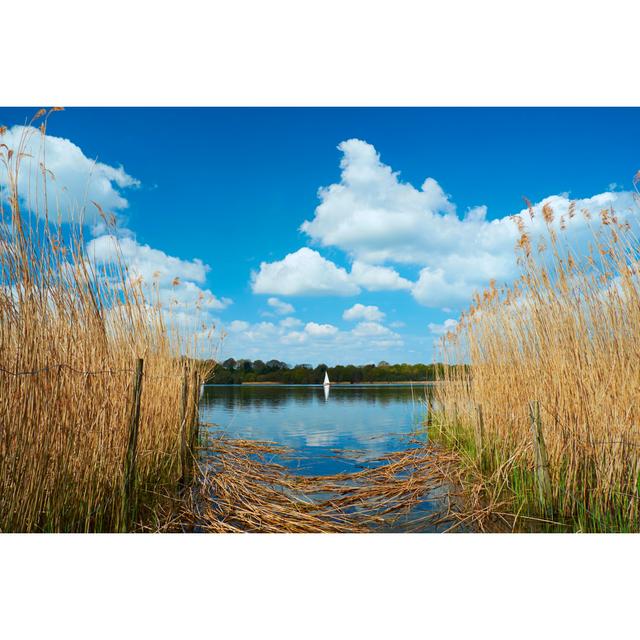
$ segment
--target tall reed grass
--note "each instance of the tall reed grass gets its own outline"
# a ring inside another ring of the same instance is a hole
[[[622,221],[612,209],[601,210],[598,221],[587,211],[576,211],[574,204],[561,217],[547,204],[538,214],[529,208],[530,222],[525,215],[514,218],[520,234],[516,249],[522,274],[513,284],[499,288],[492,282],[463,315],[457,328],[442,339],[442,357],[445,362],[466,362],[468,367],[445,368],[436,393],[436,412],[432,429],[432,436],[464,453],[470,486],[500,513],[509,513],[511,525],[545,521],[559,523],[558,530],[607,531],[640,531],[640,285],[640,244],[628,220]],[[552,493],[551,504],[542,504],[537,489],[530,409],[530,401],[539,402],[543,435],[548,451]],[[580,216],[590,235],[589,247],[578,252],[566,228],[574,216]],[[542,215],[545,231],[537,247],[530,229],[536,215]],[[479,411],[481,407],[484,431],[483,454],[478,450]]]
[[[39,112],[42,158],[29,158],[25,150],[33,128],[27,130],[16,149],[4,144],[0,129],[0,158],[7,182],[0,201],[0,530],[6,532],[63,531],[122,531],[121,503],[132,400],[133,372],[137,358],[144,358],[134,510],[139,514],[134,527],[153,520],[154,508],[165,499],[175,495],[181,474],[180,457],[183,380],[195,371],[203,378],[208,374],[192,357],[198,345],[184,340],[172,326],[169,314],[143,290],[142,282],[132,280],[122,259],[107,265],[95,265],[85,251],[82,218],[70,223],[52,222],[73,216],[47,210],[46,188],[53,177],[43,164],[47,113]],[[29,185],[28,193],[20,193],[20,174],[24,162],[40,162],[40,177]],[[114,226],[115,220],[95,203],[106,224]]]

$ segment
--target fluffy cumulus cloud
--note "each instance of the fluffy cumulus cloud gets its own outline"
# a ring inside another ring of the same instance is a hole
[[[437,307],[445,303],[463,306],[470,302],[473,292],[485,282],[472,276],[468,277],[461,273],[450,273],[441,268],[424,267],[420,272],[419,277],[411,292],[416,301],[426,306]]]
[[[267,304],[274,309],[275,313],[282,315],[289,315],[295,311],[294,307],[289,303],[282,301],[275,297],[271,297],[267,300]]]
[[[140,276],[147,280],[158,279],[162,282],[166,282],[177,277],[201,283],[205,282],[206,274],[211,268],[198,259],[188,261],[168,255],[163,251],[138,243],[135,239],[128,237],[117,237],[112,234],[96,237],[88,243],[87,248],[89,255],[99,263],[114,262],[121,258],[134,277]]]
[[[358,285],[370,291],[399,290],[410,290],[413,285],[410,281],[402,277],[392,268],[367,264],[359,261],[355,261],[352,266],[350,275],[353,282]]]
[[[330,295],[345,296],[354,295],[360,292],[359,287],[352,282],[347,271],[321,256],[318,252],[307,247],[303,247],[297,251],[286,256],[283,260],[270,263],[262,262],[259,271],[252,274],[252,289],[254,293],[292,296],[303,295]]]
[[[279,326],[289,329],[301,326],[303,324],[302,321],[294,317],[288,317],[281,320],[280,319]]]
[[[247,331],[250,327],[250,323],[240,320],[233,320],[228,326],[228,330],[235,333],[240,332]]]
[[[456,327],[456,314],[470,304],[474,293],[486,287],[493,278],[499,285],[513,280],[519,273],[515,248],[524,224],[536,257],[540,245],[549,240],[550,230],[554,231],[577,251],[586,249],[592,240],[592,227],[603,209],[612,208],[620,220],[629,222],[636,233],[640,232],[637,220],[637,207],[632,192],[613,190],[586,198],[570,200],[568,195],[552,195],[522,210],[500,212],[500,217],[489,219],[487,207],[482,204],[459,213],[453,200],[434,178],[427,177],[419,187],[401,180],[399,173],[383,163],[376,149],[365,141],[350,138],[337,147],[342,153],[340,181],[319,190],[319,203],[312,217],[301,225],[300,230],[307,235],[310,245],[273,262],[263,262],[252,278],[253,291],[258,294],[351,296],[366,291],[405,292],[420,304],[447,314],[448,320],[428,322],[422,337],[405,335],[417,349],[426,348],[430,338],[442,336]],[[278,325],[276,334],[269,334],[269,346],[286,345],[292,360],[300,352],[300,361],[310,361],[314,352],[322,362],[332,347],[338,349],[342,359],[353,353],[355,362],[387,344],[390,354],[404,339],[393,330],[405,327],[400,320],[385,325],[384,315],[377,306],[357,303],[344,311],[343,319],[356,323],[348,330],[287,318]],[[323,256],[325,248],[330,248],[338,264]]]
[[[25,206],[42,217],[48,212],[49,219],[62,221],[81,220],[90,225],[102,224],[97,208],[91,202],[96,201],[105,212],[117,214],[129,206],[123,191],[140,185],[139,181],[128,174],[122,166],[114,166],[100,162],[86,155],[80,147],[67,139],[50,135],[43,135],[35,127],[13,126],[5,132],[0,141],[14,151],[10,162],[14,168],[18,158],[18,148],[25,154],[21,156],[18,187]],[[5,198],[8,182],[7,168],[0,162],[0,187]],[[41,163],[46,167],[46,204],[45,199],[44,180]]]
[[[218,320],[211,313],[222,310],[232,304],[230,299],[214,295],[205,285],[210,267],[198,259],[185,260],[136,241],[134,232],[124,227],[122,212],[128,208],[127,190],[140,186],[140,182],[126,172],[123,166],[115,166],[98,161],[70,140],[44,133],[32,126],[14,126],[1,133],[0,192],[0,198],[7,199],[10,175],[15,176],[16,164],[20,161],[17,186],[23,206],[39,217],[47,216],[51,223],[79,223],[90,226],[93,237],[86,245],[87,256],[98,268],[98,276],[105,268],[104,277],[112,277],[114,266],[122,264],[131,280],[141,283],[148,304],[160,304],[165,318],[171,326],[189,333],[203,333]],[[230,327],[237,332],[251,328],[248,323],[237,322]],[[118,313],[117,305],[111,311],[111,316]]]
[[[429,323],[428,326],[429,332],[434,335],[440,336],[445,334],[450,331],[454,331],[458,324],[458,320],[450,318],[445,320],[443,323]]]
[[[232,321],[227,328],[221,350],[220,357],[248,358],[253,359],[283,359],[291,363],[308,362],[315,363],[324,362],[329,364],[349,362],[361,363],[385,359],[396,353],[396,359],[401,360],[400,350],[405,346],[401,336],[379,322],[361,322],[349,330],[342,330],[335,325],[310,321],[304,324],[295,318],[286,318],[276,325],[270,322],[262,322],[251,324],[241,321]]]
[[[127,268],[129,277],[134,280],[140,280],[151,298],[156,296],[161,304],[175,308],[207,310],[223,310],[233,302],[228,298],[218,298],[208,289],[198,286],[205,283],[210,267],[198,259],[186,260],[171,256],[160,250],[138,242],[132,236],[118,237],[113,234],[106,234],[93,239],[87,245],[87,255],[96,265],[112,265],[120,262]]]
[[[338,333],[338,328],[333,325],[329,324],[319,324],[314,322],[310,322],[305,325],[305,332],[311,336],[316,337],[325,337],[332,336]]]
[[[410,290],[414,284],[402,276],[393,268],[376,265],[372,265],[357,261],[352,264],[350,272],[322,256],[315,250],[304,247],[293,253],[288,255],[282,260],[269,263],[262,262],[259,271],[252,276],[252,286],[254,293],[275,293],[281,295],[326,295],[347,296],[359,294],[362,288],[371,291]],[[275,306],[278,313],[278,307],[267,301],[271,306]]]
[[[551,227],[558,231],[562,225],[573,246],[589,241],[588,219],[580,213],[584,210],[596,217],[603,208],[613,207],[622,220],[636,209],[631,192],[608,192],[571,202],[566,195],[551,196],[532,206],[534,216],[532,221],[526,208],[493,220],[487,220],[487,207],[480,205],[459,216],[455,205],[435,179],[427,178],[419,188],[401,180],[399,174],[383,163],[376,149],[365,141],[350,138],[338,146],[342,153],[340,182],[319,190],[320,202],[312,219],[304,222],[301,228],[317,246],[341,248],[352,262],[350,277],[354,285],[371,290],[406,289],[420,304],[431,307],[464,307],[470,302],[472,294],[494,279],[500,283],[510,281],[517,273],[514,247],[519,234],[514,218],[522,217],[534,242],[549,235],[541,209],[546,205],[552,208],[555,216]],[[415,279],[402,278],[388,263],[415,270]],[[570,215],[570,205],[578,215]]]
[[[390,336],[394,333],[389,328],[377,322],[359,322],[352,332],[354,335],[361,336]]]
[[[159,305],[167,326],[172,334],[176,331],[184,337],[200,336],[199,347],[204,358],[216,355],[210,351],[211,344],[209,337],[215,326],[220,324],[219,319],[212,314],[227,308],[232,302],[230,298],[216,296],[205,286],[210,267],[199,259],[186,260],[170,255],[163,251],[138,242],[130,230],[119,229],[94,238],[88,242],[86,248],[89,259],[109,277],[110,270],[120,264],[124,267],[130,280],[140,284],[148,304]],[[238,320],[230,324],[228,330],[237,334],[251,328],[250,323]]]
[[[444,241],[449,245],[451,230],[447,227],[441,228],[437,238],[432,235],[432,223],[437,217],[448,221],[451,228],[456,224],[455,207],[435,180],[428,178],[419,190],[399,180],[398,174],[382,162],[374,146],[360,140],[352,139],[340,143],[338,148],[343,152],[341,182],[319,190],[321,203],[316,209],[314,218],[302,224],[301,229],[322,246],[337,246],[362,262],[374,264],[390,261],[402,263],[422,263],[427,257],[429,248]]]
[[[343,319],[348,320],[355,320],[362,319],[370,321],[378,321],[383,319],[386,315],[377,306],[371,305],[367,306],[357,303],[343,312]]]

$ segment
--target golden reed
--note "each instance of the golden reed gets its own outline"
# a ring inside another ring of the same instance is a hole
[[[139,430],[136,461],[136,526],[146,519],[153,519],[154,505],[174,495],[181,474],[180,459],[183,379],[201,366],[187,355],[196,355],[198,346],[194,339],[185,340],[171,322],[171,312],[145,294],[141,280],[132,281],[121,259],[99,267],[86,255],[82,220],[65,224],[51,221],[71,218],[70,212],[47,210],[46,188],[55,177],[44,166],[47,113],[40,111],[33,120],[40,120],[39,130],[29,126],[15,149],[2,141],[7,129],[0,130],[0,170],[5,172],[5,188],[1,197],[0,246],[0,530],[6,532],[57,531],[121,531],[121,503],[132,400],[133,372],[137,358],[144,358]],[[22,163],[40,163],[39,178],[28,181],[28,192],[20,192]],[[28,156],[29,136],[39,136],[41,157]],[[96,205],[105,222],[115,233],[115,220]]]
[[[534,236],[529,229],[536,214],[529,206],[530,223],[522,215],[514,219],[519,231],[516,249],[522,276],[513,284],[498,289],[493,281],[463,315],[457,328],[442,340],[443,362],[466,363],[466,367],[445,368],[436,392],[437,412],[432,434],[466,454],[469,488],[502,514],[509,514],[510,525],[557,522],[560,530],[606,531],[636,531],[640,529],[640,262],[640,245],[628,221],[622,222],[611,209],[602,210],[598,220],[573,205],[559,218],[548,204],[541,209],[543,237],[533,248]],[[537,488],[530,402],[538,402],[543,436],[548,452],[552,495],[551,504],[541,505]],[[588,249],[575,251],[566,228],[574,216],[582,216],[581,224],[589,233]],[[483,420],[482,457],[477,439],[479,409]]]

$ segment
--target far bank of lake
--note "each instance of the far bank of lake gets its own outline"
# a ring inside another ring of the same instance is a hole
[[[409,380],[407,381],[391,381],[387,382],[383,381],[375,382],[332,382],[330,387],[341,386],[412,386],[429,386],[438,384],[438,381],[425,381]],[[320,384],[315,384],[293,383],[285,384],[277,382],[266,381],[262,382],[242,382],[233,385],[220,383],[211,382],[206,386],[261,386],[268,385],[285,387],[290,386],[317,387],[316,388],[324,387]]]

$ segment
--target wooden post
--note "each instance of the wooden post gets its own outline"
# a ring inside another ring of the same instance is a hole
[[[128,443],[125,461],[124,480],[121,509],[121,527],[123,531],[128,531],[132,520],[135,516],[136,461],[137,453],[137,444],[139,428],[141,394],[142,390],[143,359],[139,358],[137,361],[133,379],[132,404],[129,425]]]
[[[188,399],[188,375],[186,366],[185,365],[183,377],[182,392],[181,417],[180,434],[181,438],[180,447],[180,454],[181,470],[180,485],[182,489],[185,486],[187,478],[188,454],[188,446],[189,442],[188,435],[188,423],[187,419]]]
[[[482,405],[478,403],[476,410],[477,415],[475,435],[477,455],[481,470],[484,470],[484,442],[485,438],[484,433],[484,422]]]
[[[536,479],[540,503],[546,514],[550,514],[552,510],[552,487],[551,483],[547,451],[542,431],[542,425],[540,415],[540,410],[538,401],[534,401],[530,403],[530,416],[532,436],[534,446]]]
[[[432,416],[431,399],[429,395],[428,396],[429,391],[427,390],[426,402],[425,403],[426,407],[426,411],[425,424],[427,428],[431,426],[432,424]],[[413,395],[413,390],[412,393]]]
[[[191,466],[192,468],[198,444],[199,432],[199,405],[200,383],[199,376],[196,370],[192,373],[193,399],[190,434],[190,442]]]

